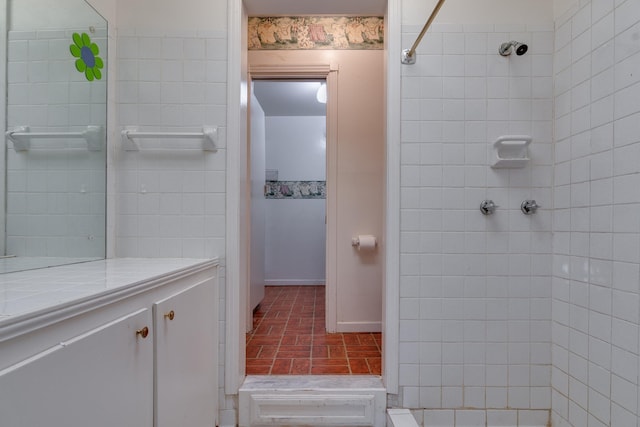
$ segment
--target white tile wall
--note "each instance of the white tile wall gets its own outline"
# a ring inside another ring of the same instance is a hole
[[[551,400],[551,255],[553,149],[552,142],[552,101],[553,27],[536,27],[534,32],[523,26],[491,26],[436,25],[420,44],[416,65],[403,66],[402,85],[401,242],[400,400],[403,407],[424,410],[424,425],[507,425],[518,418],[518,410],[542,410],[544,414],[534,425],[546,426]],[[531,161],[524,169],[491,170],[493,140],[504,134],[532,134]],[[514,39],[527,43],[530,51],[524,56],[501,57],[497,52],[500,43]],[[522,200],[533,198],[543,207],[534,216],[524,216],[519,209]],[[500,206],[494,215],[485,217],[478,209],[482,199],[492,199]],[[419,28],[403,28],[403,44],[412,43]]]
[[[131,126],[143,131],[192,132],[200,131],[203,125],[219,126],[218,152],[205,152],[197,148],[199,143],[175,138],[141,141],[142,149],[139,153],[119,151],[116,163],[118,203],[117,256],[208,258],[224,254],[225,220],[225,153],[224,126],[226,119],[226,54],[224,34],[198,32],[160,35],[156,32],[129,31],[120,30],[118,40],[118,129]]]
[[[78,139],[40,139],[32,141],[32,150],[16,152],[10,143],[7,152],[7,254],[34,257],[103,257],[105,253],[106,147],[99,151],[87,151],[85,141]],[[87,125],[106,126],[106,78],[90,82],[74,68],[74,59],[69,52],[73,30],[49,30],[45,31],[9,31],[8,36],[8,61],[7,128],[10,130],[18,126],[29,126],[31,132],[62,132],[85,131]],[[106,49],[106,29],[98,29],[90,36],[100,49],[102,58],[108,61]]]
[[[639,206],[640,148],[638,88],[640,77],[636,71],[640,62],[640,42],[634,37],[640,25],[640,11],[637,0],[620,1],[581,1],[579,6],[556,23],[555,98],[556,142],[554,235],[553,322],[552,419],[555,426],[636,426],[638,421],[639,320],[640,223],[635,211]]]
[[[120,29],[117,41],[117,129],[132,125],[143,131],[197,132],[204,125],[218,126],[218,152],[205,152],[194,148],[199,143],[186,140],[146,140],[147,145],[139,152],[124,152],[118,139],[114,145],[114,167],[116,171],[116,257],[157,257],[200,258],[220,257],[219,296],[219,425],[235,425],[237,417],[235,398],[224,393],[226,313],[225,270],[226,131],[226,102],[227,36],[225,32],[183,31],[176,33]]]

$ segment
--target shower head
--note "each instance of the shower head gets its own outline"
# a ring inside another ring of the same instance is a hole
[[[527,52],[528,48],[526,44],[515,41],[508,42],[502,43],[499,49],[499,54],[503,56],[509,56],[512,52],[512,48],[515,47],[516,49],[516,55],[521,56]]]

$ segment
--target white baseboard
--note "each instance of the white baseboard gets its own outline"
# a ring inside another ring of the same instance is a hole
[[[325,279],[298,279],[292,280],[288,279],[282,280],[277,280],[265,280],[265,286],[300,286],[325,285]]]
[[[371,321],[369,322],[337,322],[337,326],[336,331],[349,333],[350,332],[382,332],[382,321]]]

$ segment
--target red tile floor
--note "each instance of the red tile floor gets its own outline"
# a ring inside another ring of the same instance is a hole
[[[254,330],[247,334],[246,357],[247,374],[258,375],[280,375],[284,374],[299,375],[310,374],[381,375],[381,333],[339,333],[329,334],[325,332],[325,286],[266,286],[264,299],[254,314]]]

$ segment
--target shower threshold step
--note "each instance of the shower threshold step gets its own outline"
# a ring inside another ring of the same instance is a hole
[[[379,376],[304,375],[304,376],[283,375],[279,376],[247,376],[239,391],[239,427],[270,426],[363,426],[382,427],[386,425],[386,390]]]

